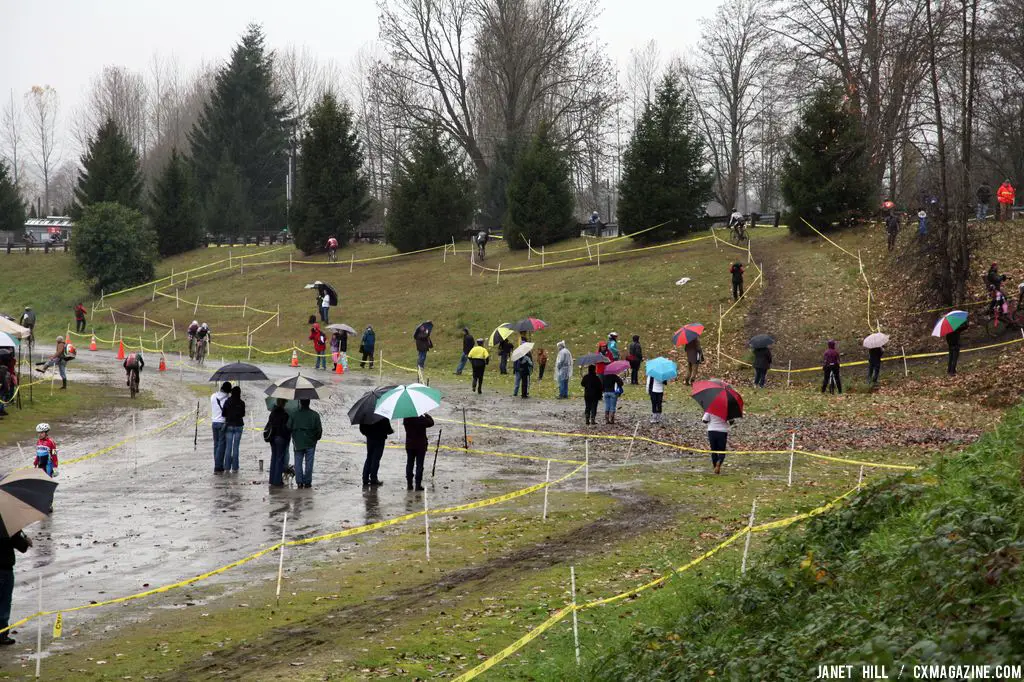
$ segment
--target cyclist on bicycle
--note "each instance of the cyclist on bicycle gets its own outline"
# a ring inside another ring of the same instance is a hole
[[[196,355],[197,359],[201,355],[205,356],[207,350],[208,351],[210,341],[212,336],[207,323],[203,322],[200,326],[196,334],[196,343],[197,341]],[[203,346],[204,353],[200,354],[199,349],[199,345]]]
[[[333,262],[336,261],[336,254],[338,247],[338,241],[333,235],[328,238],[326,245],[328,252],[329,257],[329,261]]]
[[[123,367],[126,372],[126,383],[130,388],[132,384],[132,374],[136,374],[136,386],[140,383],[140,378],[141,372],[145,364],[141,349],[139,352],[133,352],[128,354],[123,363]]]
[[[485,259],[485,248],[489,238],[489,232],[486,230],[480,230],[475,237],[474,240],[477,250],[477,258],[482,261]]]
[[[187,329],[187,333],[189,348],[189,355],[191,361],[195,356],[195,347],[196,335],[200,326],[197,320],[193,320]]]
[[[738,210],[734,208],[729,220],[729,227],[732,232],[740,238],[742,239],[746,237],[744,226],[745,226],[745,219],[742,213],[738,212]]]

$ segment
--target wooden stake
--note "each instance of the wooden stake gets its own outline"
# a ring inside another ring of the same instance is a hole
[[[496,284],[500,285],[500,276],[501,266],[500,262],[499,262],[497,270]]]
[[[280,306],[278,303],[277,307],[276,320],[276,326],[280,328]]]
[[[787,381],[787,387],[791,386],[792,364],[792,360],[790,359],[788,364]]]
[[[176,309],[180,309],[180,302],[179,291],[176,287],[175,292]]]
[[[36,678],[40,677],[41,671],[42,645],[42,617],[37,620],[37,651],[35,673]],[[43,590],[43,576],[40,571],[38,585],[38,611],[41,613],[43,609],[42,588]]]
[[[464,449],[468,450],[468,432],[465,407],[462,408],[464,431]]]
[[[634,432],[630,442],[625,461],[629,461],[634,444],[639,430],[640,424],[639,419],[635,426]]]
[[[289,253],[289,270],[290,274],[293,270],[292,255],[292,253]]]
[[[759,283],[759,288],[763,289],[764,284],[763,271],[763,262],[759,264],[759,277],[758,275]]]
[[[246,342],[247,348],[247,360],[251,360],[252,347],[251,340],[251,327],[247,326]]]
[[[428,563],[430,560],[430,532],[429,521],[428,504],[427,493],[425,490],[423,493],[424,510],[425,530],[426,554],[426,559]]]
[[[154,283],[152,296],[151,298],[151,302],[155,301],[156,290],[156,286]]]
[[[585,237],[586,249],[587,247],[588,253],[588,259],[592,261],[593,259],[592,253],[590,248],[589,239]]]
[[[859,488],[862,487],[863,479],[864,467],[865,466],[861,465],[859,474],[857,487]]]
[[[905,377],[909,377],[909,373],[907,361],[904,348],[901,344],[901,354],[903,361],[905,373]],[[1024,331],[1022,331],[1022,335],[1024,335]]]
[[[746,568],[752,530],[756,508],[756,499],[755,497],[749,519],[743,555],[741,565],[741,575],[745,575]]]
[[[383,364],[383,354],[382,349],[379,352],[378,368],[379,370],[379,377],[378,379],[379,383],[382,382]]]
[[[550,484],[550,471],[551,463],[549,459],[547,463],[544,494],[543,515],[543,521],[547,521],[548,500],[548,496]]]
[[[532,258],[532,240],[527,239],[528,247],[528,261],[533,259]]]
[[[794,459],[795,443],[795,431],[791,435],[791,442],[789,462],[788,482],[787,486],[792,487],[792,476]]]
[[[354,253],[353,253],[351,254],[350,255],[350,273],[354,272],[353,271],[354,263]]]
[[[189,273],[187,270],[183,290],[187,291]]]
[[[542,245],[541,252],[541,263],[543,269],[545,265],[545,247],[546,246]]]
[[[571,588],[571,598],[573,622],[573,628],[576,665],[580,666],[580,650],[578,628],[578,622],[576,604],[576,591],[574,566],[570,566]]]
[[[720,303],[719,310],[719,323],[717,327],[717,337],[716,360],[716,370],[720,370],[721,356],[721,334],[723,314],[722,311],[722,306]]]
[[[197,313],[199,302],[199,297],[198,295],[194,306],[194,315],[198,314]]]
[[[276,599],[278,606],[280,602],[280,597],[283,569],[284,552],[287,521],[287,511],[284,512],[282,527],[282,533],[279,557],[279,566],[276,590]]]
[[[176,328],[174,318],[172,318],[171,333],[172,331],[172,340],[176,341]]]
[[[585,495],[589,495],[589,438],[585,442]]]
[[[244,319],[246,315],[247,305],[247,297],[248,296],[244,297],[242,312],[242,318]]]
[[[599,268],[600,264],[601,246],[600,242],[598,242],[597,247],[597,265]]]

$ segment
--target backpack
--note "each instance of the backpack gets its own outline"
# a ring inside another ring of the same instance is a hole
[[[273,435],[273,429],[271,424],[269,419],[263,430],[263,438],[264,442],[270,443],[272,439]]]
[[[318,343],[321,345],[326,345],[326,338],[322,331],[320,331],[318,339]]]
[[[64,359],[71,359],[75,358],[77,354],[77,350],[74,345],[70,343],[66,343],[64,350]]]
[[[705,359],[703,351],[700,347],[699,349],[698,347],[696,355],[696,364],[702,364]]]

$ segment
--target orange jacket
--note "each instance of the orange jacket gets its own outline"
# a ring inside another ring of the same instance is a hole
[[[997,195],[998,202],[1002,204],[1013,204],[1015,200],[1015,189],[1009,182],[1005,182],[998,188]]]

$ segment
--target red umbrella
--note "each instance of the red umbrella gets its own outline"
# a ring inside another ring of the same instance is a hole
[[[691,395],[701,406],[707,412],[725,420],[730,420],[743,417],[743,400],[740,394],[724,381],[717,379],[698,381],[693,384]]]
[[[689,323],[677,330],[673,336],[673,342],[675,346],[683,346],[695,340],[701,336],[705,328],[704,325],[697,323]]]

